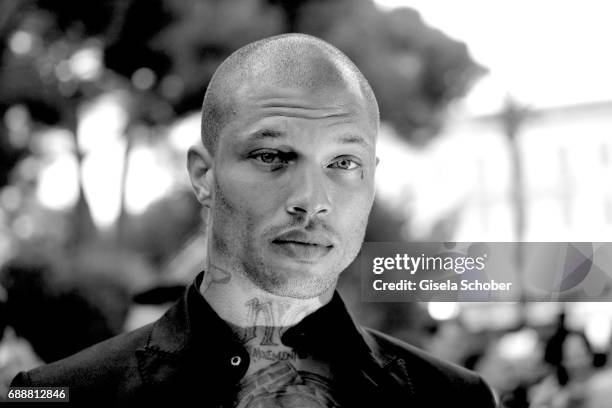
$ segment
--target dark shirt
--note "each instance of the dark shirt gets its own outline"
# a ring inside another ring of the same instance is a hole
[[[261,380],[272,376],[269,372],[257,378],[257,388],[266,388],[267,392],[254,393],[256,400],[275,399],[274,396],[291,394],[291,399],[306,400],[309,396],[309,403],[316,399],[318,403],[338,404],[333,406],[343,406],[358,395],[361,402],[366,395],[360,395],[361,391],[374,389],[379,395],[381,386],[369,377],[376,376],[350,375],[373,365],[373,357],[360,329],[352,319],[338,293],[334,292],[332,300],[283,333],[280,339],[284,345],[292,348],[297,354],[312,356],[329,364],[333,372],[339,376],[331,380],[323,378],[312,373],[296,372],[291,364],[280,361],[274,364],[272,371],[286,373],[281,379],[270,378],[266,383]],[[249,365],[249,355],[240,341],[236,337],[225,321],[220,318],[198,291],[203,275],[199,274],[187,292],[187,310],[194,342],[219,358],[207,365],[206,370],[214,373],[222,383],[236,385],[236,388],[228,388],[225,394],[220,396],[220,401],[233,401],[236,393],[244,394],[245,380],[244,375]],[[310,383],[315,390],[309,392]],[[256,381],[245,379],[252,384]]]
[[[244,392],[244,376],[249,364],[249,355],[230,328],[214,311],[199,292],[202,272],[186,290],[184,295],[156,322],[100,343],[67,358],[19,375],[13,380],[12,386],[69,386],[71,401],[108,406],[142,404],[178,404],[196,401],[200,407],[231,406],[239,392]],[[300,352],[309,353],[327,361],[333,368],[334,377],[326,404],[333,406],[379,406],[442,407],[451,406],[494,407],[495,403],[491,392],[481,378],[465,369],[443,362],[412,346],[373,330],[362,328],[353,321],[337,291],[330,302],[308,316],[282,335],[282,343]],[[305,381],[315,385],[318,379],[303,373],[302,378],[292,377],[290,382]],[[276,406],[253,400],[247,406]],[[279,387],[268,391],[283,393]]]

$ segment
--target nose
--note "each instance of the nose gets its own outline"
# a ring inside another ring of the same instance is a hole
[[[326,177],[323,171],[315,166],[309,166],[305,164],[300,168],[296,168],[294,177],[292,179],[290,192],[286,204],[286,211],[290,214],[296,216],[305,216],[309,218],[316,216],[323,216],[331,212],[332,208],[332,204],[330,199]]]

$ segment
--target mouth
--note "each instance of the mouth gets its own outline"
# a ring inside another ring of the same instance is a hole
[[[273,248],[278,252],[286,256],[302,262],[309,263],[315,262],[329,253],[333,247],[332,244],[328,246],[304,242],[278,240],[274,240],[272,243]]]
[[[311,263],[316,262],[330,253],[334,246],[331,240],[324,236],[318,235],[310,235],[299,232],[294,232],[281,235],[271,242],[273,249],[280,254],[304,263]]]

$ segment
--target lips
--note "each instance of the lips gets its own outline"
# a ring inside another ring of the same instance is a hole
[[[328,247],[333,246],[333,242],[326,234],[317,232],[313,232],[311,233],[300,230],[293,230],[280,235],[274,239],[274,242],[285,242],[308,245],[321,246]]]
[[[310,233],[299,230],[295,230],[280,235],[272,241],[272,247],[277,251],[284,255],[302,262],[313,262],[323,257],[329,253],[333,247],[333,242],[326,234],[320,233]]]

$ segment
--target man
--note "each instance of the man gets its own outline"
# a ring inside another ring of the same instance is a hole
[[[489,388],[477,375],[440,361],[391,337],[355,325],[335,290],[338,276],[359,253],[374,197],[375,146],[379,122],[378,104],[367,81],[347,57],[329,44],[307,35],[290,34],[257,41],[235,52],[218,69],[207,88],[202,111],[202,144],[191,148],[188,155],[189,175],[198,200],[208,209],[207,231],[209,242],[206,269],[173,307],[157,322],[92,347],[69,358],[15,377],[14,386],[69,386],[72,400],[113,403],[193,401],[201,406],[246,407],[452,406],[493,407],[495,402]]]

